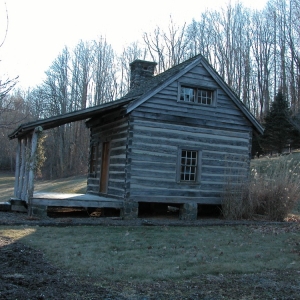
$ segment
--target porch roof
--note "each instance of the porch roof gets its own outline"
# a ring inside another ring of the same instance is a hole
[[[19,138],[25,136],[29,133],[33,131],[36,127],[41,126],[45,130],[60,126],[69,123],[77,121],[84,120],[88,119],[96,115],[113,109],[118,108],[127,104],[134,99],[130,98],[125,98],[127,99],[122,99],[106,103],[81,110],[76,111],[39,120],[32,122],[21,124],[18,128],[8,135],[9,139]]]

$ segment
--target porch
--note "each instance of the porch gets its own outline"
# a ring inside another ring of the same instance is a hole
[[[121,211],[124,207],[124,201],[118,199],[90,194],[78,194],[56,193],[49,193],[47,192],[43,193],[34,193],[33,196],[27,203],[23,200],[16,198],[11,198],[10,202],[11,204],[11,210],[17,211],[21,211],[25,212],[28,210],[29,215],[47,215],[47,207],[61,207],[84,208],[105,208],[105,209],[109,208],[118,209]]]
[[[79,207],[88,208],[88,207],[99,208],[115,208],[119,209],[123,208],[124,204],[122,200],[119,200],[114,198],[106,197],[90,194],[73,194],[51,193],[34,193],[34,194],[31,200],[31,205],[36,206],[36,205],[45,206]]]

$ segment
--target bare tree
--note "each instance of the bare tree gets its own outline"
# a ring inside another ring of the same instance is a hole
[[[273,19],[267,14],[262,14],[258,12],[254,12],[252,16],[252,25],[250,30],[251,34],[252,45],[251,50],[252,50],[253,64],[254,77],[252,83],[253,88],[251,92],[258,96],[259,106],[258,116],[262,119],[264,115],[266,115],[269,110],[270,100],[270,88],[272,87],[270,83],[271,75],[271,70],[273,63],[273,51],[274,43],[272,25]]]
[[[9,141],[7,137],[10,132],[22,123],[30,121],[29,106],[25,100],[23,96],[21,91],[17,91],[13,94],[7,95],[2,101],[4,108],[0,114],[0,165],[2,170],[6,170],[13,171],[15,164],[15,154],[14,150],[17,144],[17,141]]]
[[[6,78],[3,80],[4,79],[0,79],[0,115],[8,109],[10,108],[5,107],[4,102],[5,97],[10,93],[17,83],[18,77],[18,76],[12,79]],[[0,43],[0,48],[2,47],[5,42],[6,38],[7,38],[9,21],[7,7],[5,2],[6,18],[6,27],[4,35],[1,42]]]
[[[89,89],[91,84],[92,74],[92,68],[94,60],[93,53],[93,44],[90,42],[86,42],[80,41],[75,48],[73,52],[71,71],[71,100],[73,104],[73,110],[83,109],[87,107],[88,102],[88,98],[90,93]]]
[[[134,61],[134,60],[139,59],[145,60],[147,56],[147,49],[145,48],[140,48],[138,44],[138,42],[133,42],[135,43],[132,43],[124,49],[122,53],[117,59],[118,63],[117,64],[118,68],[117,73],[118,71],[118,82],[119,86],[118,91],[118,97],[120,97],[124,95],[129,91],[130,85],[130,71],[129,64]]]
[[[108,44],[105,38],[101,37],[97,40],[93,40],[93,76],[92,78],[94,87],[93,88],[93,101],[92,105],[97,105],[111,101],[115,100],[115,98],[118,92],[117,91],[118,86],[117,85],[116,78],[115,57],[114,52],[110,44]]]
[[[186,23],[181,27],[175,24],[171,16],[170,15],[170,19],[167,32],[163,30],[157,26],[154,30],[154,32],[149,34],[144,32],[143,39],[145,44],[153,61],[157,62],[157,72],[160,73],[168,69],[173,66],[178,64],[183,61],[189,56],[188,49],[189,44],[186,35]]]

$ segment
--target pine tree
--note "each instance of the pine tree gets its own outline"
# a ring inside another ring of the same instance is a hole
[[[290,111],[288,103],[281,90],[277,94],[272,104],[270,110],[265,118],[265,130],[262,139],[262,146],[266,152],[270,152],[274,151],[280,154],[282,153],[287,144],[291,143],[293,128],[290,121]]]

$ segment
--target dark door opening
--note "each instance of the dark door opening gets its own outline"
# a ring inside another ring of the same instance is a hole
[[[110,147],[110,143],[108,142],[104,142],[102,146],[102,153],[101,168],[100,187],[100,193],[102,193],[106,194],[107,192],[108,185],[109,169],[109,160],[110,154],[109,156]]]

